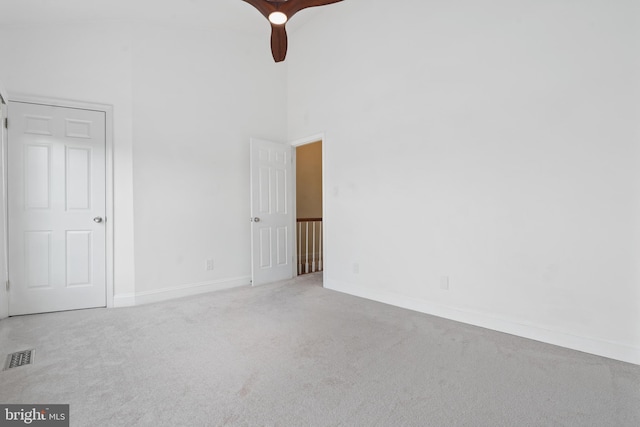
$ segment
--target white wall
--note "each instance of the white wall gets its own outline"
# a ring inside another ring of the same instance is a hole
[[[325,221],[327,235],[325,285],[330,288],[451,318],[640,364],[640,160],[639,156],[640,82],[640,11],[636,1],[466,0],[405,0],[402,7],[389,8],[386,0],[351,0],[324,8],[321,15],[291,36],[288,63],[288,124],[290,140],[325,131],[326,178]],[[441,277],[449,276],[450,290],[441,289]]]
[[[120,306],[152,301],[219,288],[249,283],[250,270],[248,148],[250,136],[284,140],[286,135],[285,70],[284,65],[274,65],[268,49],[268,24],[264,33],[243,33],[227,29],[195,28],[177,21],[166,25],[137,22],[130,23],[115,21],[57,25],[27,24],[0,27],[0,40],[11,41],[0,44],[0,79],[11,94],[26,94],[114,105],[115,304]],[[214,271],[205,271],[205,259],[214,259]]]
[[[250,283],[249,138],[253,136],[284,141],[286,134],[285,66],[274,64],[269,51],[268,34],[248,35],[219,28],[194,29],[177,26],[148,26],[136,28],[133,68],[134,96],[134,152],[136,271],[136,291],[151,299],[156,291],[181,287],[200,287],[212,289]],[[205,268],[207,259],[213,259],[214,269],[208,272]]]
[[[87,24],[41,25],[0,26],[0,56],[2,63],[0,77],[10,95],[24,94],[61,99],[68,99],[113,105],[114,115],[114,289],[116,296],[134,293],[133,211],[132,174],[132,96],[131,73],[131,33],[129,24],[92,22]]]

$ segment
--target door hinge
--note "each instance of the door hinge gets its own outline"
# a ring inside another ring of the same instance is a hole
[[[10,289],[10,282],[8,279],[6,282],[6,291],[8,292]]]
[[[8,118],[5,118],[4,121],[4,127],[8,129]]]

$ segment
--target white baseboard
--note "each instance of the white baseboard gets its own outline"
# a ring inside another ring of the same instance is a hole
[[[3,286],[3,288],[0,292],[0,320],[8,317],[9,315],[9,309],[8,294],[4,288]]]
[[[325,288],[415,311],[469,324],[538,341],[617,360],[640,365],[640,348],[621,343],[580,336],[546,328],[533,324],[525,324],[512,319],[508,319],[485,313],[476,312],[440,305],[428,301],[383,291],[369,289],[361,286],[335,281],[325,277],[324,282]]]
[[[243,276],[241,277],[230,278],[224,279],[183,285],[174,287],[169,287],[151,291],[135,292],[135,305],[145,304],[163,301],[182,297],[195,295],[214,291],[250,285],[251,276]]]
[[[135,293],[124,293],[122,294],[118,294],[114,295],[113,302],[113,308],[129,307],[135,305]]]

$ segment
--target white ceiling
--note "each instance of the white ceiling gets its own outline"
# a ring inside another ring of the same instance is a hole
[[[111,20],[135,20],[166,23],[186,24],[199,27],[205,26],[222,26],[248,32],[263,32],[270,26],[265,18],[249,4],[241,0],[0,0],[0,25],[47,24],[57,24]],[[313,18],[321,8],[305,9],[294,17],[287,28],[291,31]]]

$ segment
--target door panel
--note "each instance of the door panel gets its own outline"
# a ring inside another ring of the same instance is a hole
[[[66,180],[66,207],[67,211],[74,210],[90,209],[91,193],[91,149],[76,148],[66,147],[66,160],[67,166],[66,171],[67,175]]]
[[[28,143],[24,145],[25,156],[24,167],[25,172],[26,202],[25,207],[27,210],[36,209],[50,209],[50,147],[46,146]]]
[[[66,246],[67,250],[66,257],[66,264],[67,268],[66,275],[66,286],[91,286],[92,246],[92,231],[74,231],[68,230],[66,233]]]
[[[24,260],[26,277],[25,284],[28,289],[38,288],[49,288],[51,285],[50,279],[51,267],[51,231],[24,231],[25,253],[25,258]]]
[[[106,210],[105,147],[105,112],[94,111],[18,102],[10,102],[9,107],[8,169],[8,202],[9,278],[11,285],[9,296],[9,311],[11,315],[96,307],[106,306],[106,233],[104,221],[94,221],[94,217],[104,219]]]
[[[290,146],[263,140],[251,139],[251,190],[252,234],[252,268],[253,284],[257,285],[292,278],[294,273],[293,266],[293,236],[291,229],[293,222],[292,189],[292,162],[291,158],[292,150]]]

